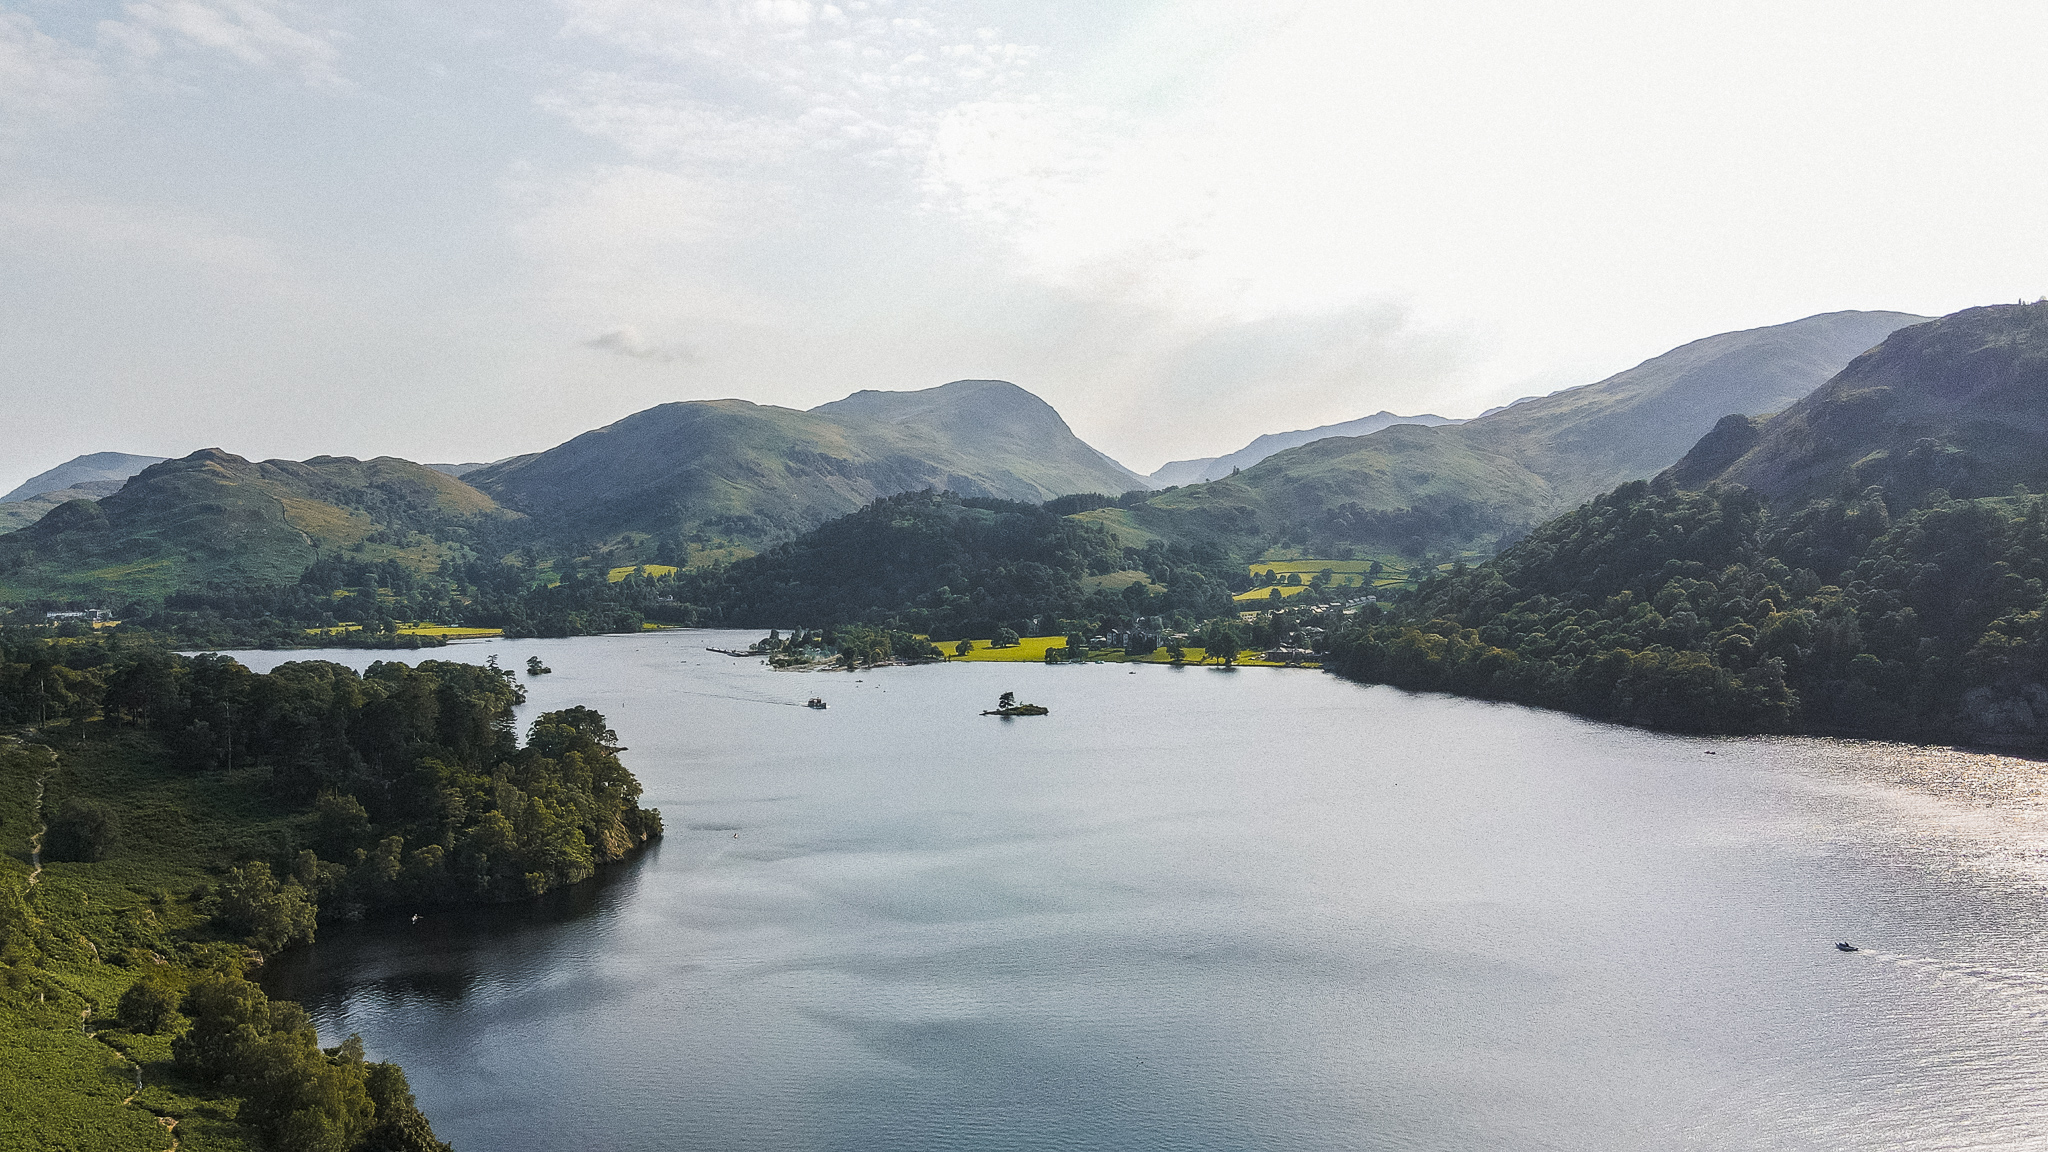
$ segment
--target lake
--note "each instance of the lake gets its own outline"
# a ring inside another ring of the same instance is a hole
[[[401,1062],[438,1133],[464,1152],[533,1147],[597,1150],[2007,1148],[2048,1146],[2048,840],[2040,764],[1998,756],[1840,740],[1674,738],[1522,708],[1367,687],[1304,670],[970,664],[803,675],[711,653],[757,634],[666,632],[634,636],[473,644],[397,657],[547,662],[521,717],[581,702],[607,714],[669,831],[655,849],[550,903],[322,929],[319,943],[272,961],[265,984],[309,1007],[329,1044],[360,1031],[374,1057]],[[1041,719],[981,718],[1005,689],[1052,709]],[[316,656],[363,667],[379,653],[237,653],[252,668]]]

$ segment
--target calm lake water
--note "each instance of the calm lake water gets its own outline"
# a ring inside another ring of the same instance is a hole
[[[461,646],[425,656],[551,665],[522,714],[585,702],[609,716],[669,833],[651,853],[544,907],[450,913],[339,930],[270,965],[271,991],[306,1002],[329,1044],[360,1031],[374,1057],[402,1062],[438,1132],[463,1152],[529,1148],[608,1150],[1268,1149],[2035,1148],[2048,1146],[2048,849],[2039,764],[1945,750],[1805,739],[1702,740],[1658,736],[1525,709],[1357,686],[1310,671],[973,665],[796,675],[708,652],[755,636],[695,632]],[[1006,689],[1051,708],[1050,717],[1008,721],[976,715]],[[309,654],[239,653],[258,670]],[[362,668],[370,654],[316,653]]]

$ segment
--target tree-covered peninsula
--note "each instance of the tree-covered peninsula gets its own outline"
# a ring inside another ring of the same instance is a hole
[[[96,1149],[163,1147],[173,1131],[183,1148],[422,1152],[440,1148],[397,1068],[365,1060],[360,1040],[322,1048],[298,1006],[270,1000],[247,977],[266,955],[310,941],[323,925],[402,908],[532,899],[626,858],[661,830],[602,715],[582,707],[542,714],[518,735],[512,713],[524,695],[509,673],[445,661],[374,664],[363,674],[326,662],[298,662],[258,676],[225,656],[184,657],[147,644],[11,630],[0,636],[0,920],[0,1078],[17,1087],[0,1106],[0,1146]]]

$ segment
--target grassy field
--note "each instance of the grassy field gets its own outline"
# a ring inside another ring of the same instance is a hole
[[[445,639],[470,639],[503,636],[502,628],[478,628],[422,624],[400,626],[399,633],[407,634],[439,637]]]
[[[1255,577],[1268,573],[1283,577],[1289,574],[1298,574],[1304,583],[1324,570],[1332,572],[1330,586],[1334,588],[1355,588],[1363,591],[1412,585],[1409,575],[1416,561],[1389,553],[1348,560],[1339,560],[1292,557],[1270,554],[1265,558],[1248,565],[1248,572]],[[1266,597],[1267,588],[1262,587],[1233,597],[1241,603]],[[1473,552],[1461,557],[1469,563],[1483,561],[1485,553]],[[1381,564],[1382,572],[1375,577],[1369,569],[1375,561]],[[1283,598],[1293,595],[1290,585],[1275,585],[1282,588]],[[1449,571],[1453,564],[1436,564],[1434,571]]]
[[[646,575],[654,577],[672,576],[679,570],[677,566],[658,564],[615,567],[609,570],[607,578],[609,583],[619,583],[637,571],[643,570]]]
[[[1233,601],[1242,604],[1262,604],[1272,599],[1274,592],[1278,593],[1279,599],[1284,600],[1303,593],[1309,590],[1309,585],[1276,585],[1258,588],[1234,595]]]
[[[109,732],[96,723],[53,725],[44,731],[58,751],[0,741],[0,883],[23,895],[40,931],[41,960],[7,968],[0,1003],[0,1148],[107,1152],[171,1148],[173,1132],[158,1119],[176,1119],[177,1146],[188,1152],[255,1152],[255,1141],[236,1121],[237,1100],[197,1089],[171,1068],[169,1037],[128,1033],[110,1019],[122,991],[161,961],[182,980],[202,967],[232,961],[242,950],[208,930],[189,896],[193,885],[211,880],[208,869],[245,855],[266,854],[289,831],[290,821],[261,797],[262,771],[187,773],[168,768],[159,746],[135,733]],[[115,810],[121,834],[108,859],[97,863],[47,862],[31,886],[28,842],[46,812],[69,796],[91,797]]]
[[[966,656],[953,656],[959,641],[935,642],[942,652],[952,659],[980,662],[1043,662],[1048,648],[1065,648],[1067,641],[1065,636],[1023,637],[1017,646],[997,648],[988,640],[973,640],[973,650]]]
[[[939,642],[937,646],[952,660],[979,662],[1043,662],[1047,649],[1066,647],[1065,636],[1023,637],[1017,646],[995,649],[988,640],[975,640],[973,650],[966,656],[952,656],[958,641]],[[1162,647],[1148,654],[1134,655],[1118,649],[1098,650],[1091,652],[1089,659],[1110,662],[1170,664],[1172,660],[1166,648]],[[1284,665],[1257,659],[1257,653],[1248,650],[1241,654],[1238,663],[1244,666],[1279,667]],[[1207,655],[1203,649],[1196,647],[1184,648],[1184,663],[1200,664]]]
[[[1374,560],[1338,560],[1298,559],[1294,560],[1263,560],[1249,565],[1248,570],[1254,576],[1270,573],[1276,576],[1298,575],[1304,583],[1324,570],[1331,571],[1331,586],[1363,587],[1370,583],[1383,583],[1393,579],[1397,565],[1381,561],[1385,571],[1376,579],[1369,570]],[[1400,571],[1405,572],[1407,565],[1398,565]]]
[[[1135,584],[1145,586],[1148,592],[1161,590],[1161,587],[1151,580],[1147,573],[1137,570],[1124,570],[1110,573],[1082,577],[1081,581],[1084,585],[1120,592],[1125,588]]]

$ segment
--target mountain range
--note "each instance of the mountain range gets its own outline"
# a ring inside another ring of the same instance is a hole
[[[165,458],[114,452],[101,452],[80,456],[32,478],[0,497],[0,533],[8,532],[36,522],[58,505],[77,499],[94,499],[116,493],[130,477]]]
[[[1225,478],[1241,469],[1250,467],[1283,450],[1334,437],[1364,436],[1398,424],[1441,426],[1465,422],[1429,414],[1402,416],[1383,410],[1375,414],[1350,421],[1309,429],[1261,435],[1244,448],[1224,456],[1172,461],[1151,473],[1149,478],[1157,487],[1176,486]]]
[[[120,484],[150,465],[161,462],[165,458],[116,452],[99,452],[78,457],[32,478],[0,497],[0,504],[16,502],[62,490],[77,489],[85,485],[114,484],[117,491]]]
[[[1766,414],[1790,407],[1892,332],[1926,319],[1904,313],[1847,311],[1699,339],[1599,382],[1515,403],[1468,422],[1434,427],[1400,423],[1361,437],[1330,437],[1277,453],[1234,476],[1178,489],[1135,505],[1087,512],[1130,542],[1222,540],[1246,552],[1285,542],[1323,553],[1346,544],[1396,549],[1416,555],[1433,550],[1486,552],[1536,524],[1626,480],[1650,477],[1678,460],[1727,413]]]
[[[1541,705],[1651,727],[1730,732],[1791,731],[2043,749],[2048,739],[2048,403],[2048,302],[1969,309],[1894,332],[1816,390],[1767,420],[1729,415],[1677,463],[1648,482],[1627,482],[1547,522],[1485,564],[1430,577],[1410,598],[1358,613],[1325,646],[1327,668],[1363,679]]]
[[[866,505],[879,496],[927,488],[1032,503],[1071,493],[1148,488],[1148,481],[1081,441],[1051,406],[1015,384],[989,380],[964,380],[913,392],[863,391],[807,411],[728,400],[664,403],[540,453],[514,458],[467,473],[464,479],[505,507],[527,514],[542,528],[597,544],[625,536],[753,547],[788,538]]]
[[[1911,508],[1938,489],[1957,499],[2009,495],[2016,485],[2048,492],[2048,396],[2048,303],[1973,308],[1897,332],[1821,387],[1769,420],[1726,418],[1665,475],[1673,486],[1694,490],[1711,483],[1738,484],[1762,494],[1783,510],[1817,499],[1849,498],[1872,486],[1883,488],[1888,501]]]
[[[1844,312],[1698,340],[1596,384],[1519,402],[1468,422],[1378,413],[1361,421],[1266,436],[1203,467],[1237,472],[1144,498],[1152,483],[1082,442],[1046,402],[1009,382],[967,379],[916,392],[865,391],[804,411],[731,399],[660,404],[541,452],[483,465],[421,465],[390,458],[252,462],[215,448],[167,463],[106,453],[45,474],[29,486],[72,484],[33,496],[51,509],[31,526],[0,535],[0,596],[85,592],[155,595],[198,582],[289,582],[320,557],[391,558],[423,571],[491,549],[598,557],[611,564],[706,562],[740,556],[794,537],[890,494],[928,489],[1031,504],[1075,493],[1125,494],[1082,514],[1131,544],[1217,545],[1248,557],[1276,544],[1482,551],[1604,488],[1672,466],[1722,415],[1787,410],[1874,343],[1920,318],[1899,313]],[[1728,437],[1756,435],[1751,422],[1720,425]],[[121,469],[149,464],[123,483]]]
[[[205,583],[290,583],[322,556],[346,555],[364,561],[394,559],[420,570],[436,569],[447,558],[474,556],[471,546],[493,526],[516,518],[461,481],[415,463],[385,457],[366,461],[338,457],[253,462],[217,449],[204,450],[149,466],[104,499],[74,499],[56,507],[35,524],[0,537],[0,595],[158,595]]]

